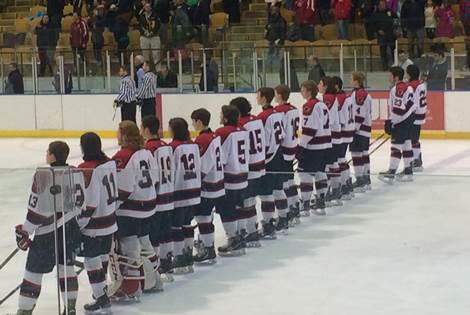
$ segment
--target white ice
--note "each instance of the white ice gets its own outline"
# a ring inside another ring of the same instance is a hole
[[[262,249],[249,249],[247,255],[241,258],[219,258],[217,264],[211,267],[197,267],[194,274],[178,277],[174,283],[165,286],[165,293],[145,296],[138,305],[113,307],[114,314],[189,314],[193,315],[230,314],[284,314],[347,315],[365,314],[416,315],[469,314],[470,310],[470,195],[470,141],[428,141],[422,141],[423,155],[426,171],[411,183],[402,183],[389,186],[373,178],[373,190],[338,208],[332,209],[327,217],[311,217],[302,219],[302,224],[277,240],[263,243]],[[0,261],[15,248],[13,227],[24,220],[27,196],[34,168],[44,163],[45,150],[50,139],[1,139],[0,144],[0,215]],[[21,251],[0,273],[0,299],[21,281],[26,255]],[[51,273],[45,277],[43,289],[34,313],[40,315],[57,314],[55,275]],[[371,156],[372,172],[376,172],[387,169],[389,149],[388,143]],[[90,301],[91,295],[85,272],[80,275],[79,315],[83,304]],[[71,147],[71,164],[80,163],[80,152],[77,139],[66,139]],[[17,294],[0,307],[0,314],[16,313]],[[114,140],[104,140],[105,151],[111,155],[118,149]],[[224,242],[220,223],[217,218],[217,244]]]

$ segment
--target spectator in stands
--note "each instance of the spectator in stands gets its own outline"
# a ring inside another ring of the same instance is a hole
[[[230,24],[235,23],[240,23],[240,19],[241,15],[240,10],[240,1],[238,0],[222,0],[223,7],[225,14],[226,12],[229,16],[229,22]]]
[[[185,45],[194,35],[194,30],[190,19],[187,13],[183,0],[176,0],[176,7],[173,18],[173,32],[172,32],[174,40],[175,46],[178,49],[183,49]]]
[[[193,24],[196,30],[199,42],[205,47],[207,47],[209,43],[208,34],[208,30],[210,22],[210,6],[208,0],[199,0],[195,6],[193,10]]]
[[[401,19],[402,27],[406,29],[406,32],[408,40],[409,49],[409,53],[412,58],[416,58],[421,57],[423,53],[424,37],[424,28],[425,24],[424,9],[424,0],[405,0],[402,5],[401,14]],[[405,71],[406,74],[406,68]]]
[[[216,81],[215,74],[211,68],[209,63],[210,62],[206,63],[206,71],[204,74],[203,68],[203,64],[201,64],[201,75],[200,79],[199,86],[200,91],[209,91],[217,92],[218,90],[217,82]],[[204,83],[205,74],[207,74],[207,83],[206,81],[207,86],[207,90],[205,88],[205,81]]]
[[[167,41],[168,26],[170,19],[171,13],[170,15],[171,7],[170,0],[156,0],[152,3],[154,3],[153,9],[154,11],[157,15],[159,19],[161,25],[160,28],[160,37],[162,46],[166,45]]]
[[[375,33],[377,37],[378,43],[380,47],[380,52],[383,70],[387,71],[393,58],[392,58],[395,47],[395,41],[396,39],[394,31],[394,19],[397,16],[385,7],[385,0],[380,0],[378,7],[376,12],[372,14],[371,18],[371,22],[375,29]]]
[[[82,8],[84,3],[83,4],[84,0],[71,0],[70,3],[72,4],[73,8],[73,12],[78,14],[81,15]]]
[[[113,31],[115,40],[117,44],[117,52],[118,58],[120,58],[122,64],[126,64],[126,51],[129,44],[129,39],[128,35],[129,27],[128,23],[125,19],[121,17],[117,17],[115,21],[114,20]]]
[[[392,13],[397,14],[398,10],[399,2],[398,0],[385,0],[386,4],[386,8],[392,12]]]
[[[364,19],[364,25],[366,33],[366,36],[368,40],[372,40],[376,37],[375,34],[375,26],[373,25],[371,17],[375,13],[377,4],[377,0],[365,0],[361,6],[362,15]]]
[[[65,65],[64,68],[64,94],[71,94],[73,87],[72,69],[69,65]],[[60,73],[58,68],[57,71],[54,76],[52,83],[55,89],[58,94],[61,94],[60,77]]]
[[[406,74],[406,70],[408,66],[413,64],[413,61],[409,59],[409,56],[407,52],[403,50],[399,50],[398,53],[398,63],[393,66],[396,66],[401,67],[405,72]]]
[[[10,72],[8,75],[8,77],[5,88],[6,94],[24,94],[24,85],[23,78],[20,72],[17,68],[17,64],[12,62],[9,66]]]
[[[334,10],[335,14],[336,24],[336,28],[337,38],[339,39],[348,40],[348,27],[350,15],[351,7],[351,0],[331,0],[331,5]]]
[[[280,65],[279,74],[280,72],[280,83],[282,84],[289,85],[291,92],[300,92],[300,87],[298,77],[293,60],[291,58],[290,63],[290,70],[289,68],[290,74],[290,82],[287,82],[286,80],[284,64],[285,62],[283,57],[282,57]]]
[[[65,1],[63,0],[46,0],[47,4],[46,6],[47,8],[47,15],[49,16],[50,20],[51,28],[54,28],[59,33],[61,29],[61,23],[63,14],[63,10],[65,5]]]
[[[426,37],[429,39],[433,39],[435,35],[436,25],[436,20],[434,15],[435,11],[434,5],[432,0],[427,0],[426,6],[424,11],[425,19],[425,27]]]
[[[162,63],[160,67],[160,71],[157,74],[157,86],[160,88],[177,88],[178,84],[177,79],[177,75],[170,70],[167,65]]]
[[[312,55],[310,55],[308,59],[309,65],[310,63],[310,68],[308,74],[308,79],[317,83],[321,81],[320,80],[326,76],[326,75],[320,63],[318,58]]]
[[[454,34],[453,33],[453,26],[454,14],[450,5],[444,2],[435,10],[435,15],[437,23],[436,32],[436,37],[448,37],[453,38]]]
[[[37,36],[37,44],[39,57],[40,61],[40,65],[39,76],[44,76],[45,74],[46,66],[49,70],[52,77],[53,73],[52,65],[55,52],[56,45],[58,40],[56,31],[50,23],[48,15],[44,15],[42,19],[36,28],[35,32]]]
[[[77,12],[73,12],[73,21],[71,25],[70,36],[70,46],[72,49],[74,60],[75,70],[79,67],[80,63],[77,62],[77,56],[79,56],[81,61],[85,63],[85,53],[87,45],[89,38],[88,28],[86,22],[79,16]]]
[[[145,75],[145,71],[144,71],[143,67],[145,60],[145,58],[141,55],[137,55],[134,59],[134,64],[135,68],[134,73],[134,79],[136,88],[139,89],[142,84],[144,75]]]
[[[152,8],[150,3],[146,3],[144,7],[144,12],[139,16],[140,36],[140,46],[145,60],[150,60],[150,56],[152,56],[155,67],[160,61],[160,54],[161,44],[160,40],[159,33],[160,24],[158,18],[152,12]]]
[[[470,69],[470,0],[460,0],[459,6],[460,18],[461,21],[463,25],[466,38],[465,40],[466,52],[467,50],[466,57],[466,65],[467,69]]]
[[[270,7],[271,13],[268,18],[268,22],[265,28],[265,37],[269,42],[268,56],[267,60],[268,64],[272,66],[276,62],[278,58],[279,52],[279,48],[283,46],[284,44],[286,33],[286,22],[280,14],[280,8],[275,5]]]
[[[104,15],[104,7],[96,8],[93,12],[88,22],[89,24],[89,28],[91,31],[91,40],[92,40],[94,56],[97,62],[98,67],[102,67],[103,64],[102,59],[102,50],[104,46],[104,38],[103,34],[106,26],[106,21]]]
[[[314,27],[315,15],[314,0],[296,0],[295,3],[296,21],[300,28],[301,39],[312,42],[315,40],[314,35]]]
[[[317,4],[319,15],[319,17],[321,25],[324,25],[329,24],[330,20],[330,16],[331,4],[330,0],[318,0]]]
[[[446,82],[447,75],[449,66],[447,60],[445,56],[445,47],[441,44],[436,44],[431,48],[433,61],[430,67],[427,76],[427,88],[430,90],[445,90]]]

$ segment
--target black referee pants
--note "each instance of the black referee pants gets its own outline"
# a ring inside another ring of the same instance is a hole
[[[151,98],[147,99],[143,99],[141,104],[141,116],[142,120],[145,116],[154,116],[156,115],[155,106],[155,98]]]
[[[132,121],[136,123],[136,102],[133,102],[129,103],[123,103],[123,105],[121,107],[121,120],[123,121],[128,120]]]

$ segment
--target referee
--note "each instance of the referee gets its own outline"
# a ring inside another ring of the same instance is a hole
[[[128,120],[136,122],[136,89],[134,80],[130,76],[125,66],[121,66],[119,72],[120,77],[121,75],[121,82],[119,92],[119,94],[115,100],[115,102],[121,109],[121,121]]]
[[[157,91],[157,82],[155,74],[150,71],[150,65],[147,60],[143,65],[143,69],[145,73],[142,82],[139,86],[137,95],[137,99],[141,102],[141,114],[142,120],[146,116],[150,115],[155,117],[156,114],[155,109],[155,99]]]

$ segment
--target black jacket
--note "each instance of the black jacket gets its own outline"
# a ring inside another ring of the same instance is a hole
[[[424,2],[420,0],[405,0],[402,5],[401,14],[401,25],[407,29],[420,29],[424,28],[425,23],[424,8]]]
[[[318,83],[320,80],[321,79],[326,76],[326,75],[320,64],[315,64],[317,65],[313,65],[308,74],[308,80],[313,80],[313,81]]]
[[[37,44],[38,48],[55,48],[57,44],[58,36],[57,32],[56,31],[50,24],[51,23],[45,24],[41,22],[37,27],[35,31],[35,32],[37,36]]]
[[[266,26],[266,39],[271,42],[274,42],[278,40],[280,41],[279,44],[282,45],[285,39],[286,33],[286,22],[280,14],[276,14],[276,15],[271,14],[268,18],[268,23]]]
[[[12,89],[13,94],[24,94],[24,87],[23,78],[21,74],[18,69],[15,70],[9,73],[8,78],[8,84],[10,84]]]
[[[169,71],[167,76],[165,77],[164,78],[160,71],[157,74],[157,87],[160,88],[177,88],[178,86],[177,78],[176,74],[170,71]]]
[[[207,27],[210,23],[210,8],[209,4],[207,0],[200,0],[194,8],[192,14],[192,16],[193,24],[197,26],[202,25],[207,25]]]
[[[170,23],[169,22],[170,17],[171,5],[169,0],[155,0],[154,3],[154,8],[153,12],[157,12],[156,13],[161,23],[166,24]]]
[[[145,13],[142,13],[139,17],[140,35],[151,38],[149,37],[159,36],[159,33],[160,23],[157,17],[153,14],[147,17]]]
[[[441,91],[445,90],[447,74],[449,65],[447,60],[445,60],[438,63],[434,62],[430,67],[427,78],[427,86],[428,90],[436,90]]]
[[[54,16],[62,16],[64,7],[65,5],[65,1],[63,0],[48,0],[47,3],[47,13],[49,17]]]
[[[394,20],[397,16],[389,10],[383,11],[377,11],[373,13],[370,19],[370,23],[373,25],[375,33],[377,34],[378,41],[379,43],[388,42],[393,42],[396,37],[394,33]],[[380,36],[379,31],[382,30],[384,34]]]

